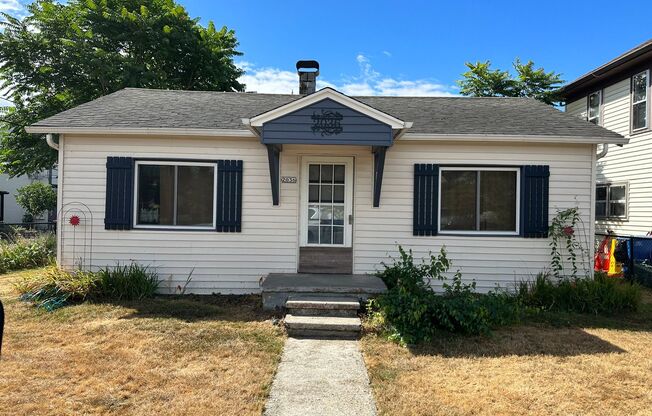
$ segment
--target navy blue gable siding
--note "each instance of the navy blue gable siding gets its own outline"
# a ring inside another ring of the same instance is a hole
[[[391,127],[337,102],[331,99],[325,99],[264,124],[262,130],[262,143],[267,144],[316,144],[388,146],[392,145],[392,131]],[[339,113],[342,117],[339,121],[340,132],[336,134],[326,134],[319,130],[313,131],[314,120],[312,116],[320,116],[330,111]]]
[[[133,159],[129,157],[108,157],[106,165],[107,170],[106,185],[105,214],[105,229],[114,230],[127,230],[132,228],[133,187],[134,183],[134,176],[133,178],[134,166]]]
[[[521,224],[523,237],[530,238],[548,238],[549,193],[549,177],[550,175],[549,166],[545,165],[536,166],[534,165],[526,165],[521,167]]]

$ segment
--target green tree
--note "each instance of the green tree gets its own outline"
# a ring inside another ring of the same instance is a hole
[[[42,182],[34,182],[17,189],[17,194],[15,195],[17,204],[25,210],[26,213],[24,221],[31,222],[35,218],[45,211],[56,209],[57,197],[55,190],[49,185]]]
[[[245,87],[237,80],[244,72],[235,66],[232,58],[242,54],[236,50],[238,43],[234,31],[224,27],[218,30],[211,21],[206,27],[199,24],[199,19],[189,17],[185,9],[173,0],[72,0],[62,3],[51,0],[38,0],[28,6],[28,16],[20,20],[3,13],[4,29],[0,34],[0,87],[5,88],[14,107],[0,117],[6,128],[1,132],[0,166],[7,173],[14,175],[38,172],[56,164],[56,153],[49,148],[43,139],[26,133],[24,127],[46,117],[126,87],[138,87],[197,90],[242,91]]]
[[[558,90],[563,82],[560,75],[553,71],[547,72],[542,68],[536,68],[531,60],[524,64],[517,58],[513,64],[516,74],[512,75],[509,71],[505,71],[498,69],[492,69],[490,61],[472,63],[468,62],[464,64],[470,69],[462,74],[464,78],[458,81],[462,95],[481,97],[503,96],[508,97],[526,97],[536,99],[551,105],[559,104],[562,100]]]

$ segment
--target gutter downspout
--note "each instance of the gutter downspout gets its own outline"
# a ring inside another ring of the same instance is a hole
[[[59,150],[59,146],[57,142],[56,144],[53,139],[53,135],[52,133],[48,133],[47,135],[46,133],[46,141],[49,146],[54,149],[58,151]]]
[[[601,150],[596,156],[596,161],[602,158],[607,155],[608,151],[608,146],[610,146],[606,143],[604,143]]]

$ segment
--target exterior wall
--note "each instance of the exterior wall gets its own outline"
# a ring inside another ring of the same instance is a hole
[[[621,147],[614,145],[609,145],[608,153],[605,157],[597,161],[597,168],[596,177],[597,183],[619,183],[626,182],[628,186],[628,218],[624,220],[607,219],[597,221],[597,232],[604,232],[611,230],[619,234],[641,235],[652,231],[652,130],[630,135],[630,79],[628,78],[604,88],[603,92],[602,125],[606,128],[629,138],[630,143]],[[566,111],[581,118],[586,118],[586,97],[567,104]]]
[[[257,291],[260,277],[271,272],[295,272],[298,259],[299,217],[299,183],[281,183],[279,207],[272,204],[266,148],[256,140],[242,139],[113,137],[107,138],[66,135],[62,142],[60,177],[61,203],[82,202],[89,207],[93,217],[73,231],[64,218],[59,234],[60,242],[59,261],[69,268],[77,262],[72,252],[82,253],[84,237],[86,247],[92,240],[92,267],[98,267],[134,261],[154,266],[163,280],[163,291],[182,283],[194,268],[188,291],[198,293],[244,293]],[[281,154],[281,175],[299,177],[301,155],[353,156],[355,160],[354,175],[354,211],[353,244],[355,273],[373,273],[390,254],[396,254],[396,243],[412,249],[419,258],[445,245],[456,268],[461,270],[465,278],[476,278],[479,290],[491,290],[496,284],[509,285],[516,279],[530,278],[549,266],[549,240],[514,237],[466,237],[452,236],[416,237],[412,235],[413,167],[414,163],[519,165],[526,164],[546,164],[551,166],[550,189],[550,218],[559,209],[579,206],[589,237],[593,232],[593,145],[493,144],[465,144],[398,141],[387,153],[380,208],[372,208],[372,154],[369,146],[339,146],[285,145]],[[242,233],[136,230],[107,232],[103,225],[107,156],[118,156],[202,159],[239,159],[244,160]]]

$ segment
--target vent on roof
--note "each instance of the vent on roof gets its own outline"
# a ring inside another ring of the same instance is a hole
[[[316,79],[319,74],[319,63],[314,60],[301,60],[296,63],[296,67],[299,77],[300,83],[299,88],[299,92],[301,95],[305,95],[313,93],[316,91]]]

